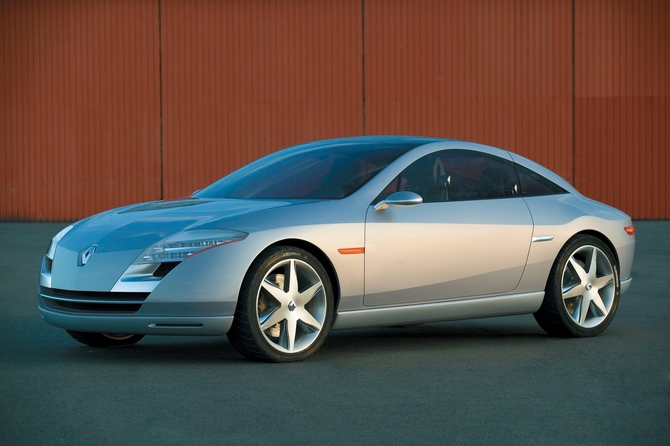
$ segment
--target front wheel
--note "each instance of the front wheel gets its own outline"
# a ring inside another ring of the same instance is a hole
[[[616,259],[607,245],[596,237],[581,234],[570,239],[559,254],[552,268],[545,291],[545,296],[542,306],[534,315],[538,323],[547,333],[557,336],[585,337],[599,335],[611,322],[617,309],[620,293],[620,284]]]
[[[320,347],[328,333],[332,322],[334,301],[332,287],[328,274],[318,260],[309,252],[293,247],[273,247],[263,252],[250,268],[243,282],[232,327],[228,333],[228,337],[233,345],[241,354],[250,359],[272,362],[300,361],[308,357]]]
[[[69,335],[74,339],[83,344],[95,347],[125,347],[133,345],[138,342],[144,337],[143,335],[121,334],[113,334],[95,333],[81,332],[66,330]]]

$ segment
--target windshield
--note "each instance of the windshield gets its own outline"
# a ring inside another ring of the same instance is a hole
[[[428,141],[413,138],[395,139],[382,142],[376,140],[362,141],[337,141],[312,143],[279,151],[258,160],[230,174],[194,195],[199,198],[236,198],[291,199],[338,199],[350,195],[402,154]]]

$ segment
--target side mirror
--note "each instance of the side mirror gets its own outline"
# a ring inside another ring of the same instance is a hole
[[[400,191],[392,194],[385,199],[381,201],[374,206],[374,210],[379,211],[384,210],[390,206],[414,206],[422,203],[423,201],[422,197],[414,192],[408,191]]]

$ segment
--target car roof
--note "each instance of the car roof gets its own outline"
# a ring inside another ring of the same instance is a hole
[[[335,138],[308,142],[294,146],[302,148],[328,146],[346,144],[375,144],[384,145],[407,144],[413,144],[417,146],[436,142],[453,141],[453,140],[442,138],[418,136],[400,135],[373,135],[369,136],[359,136]]]

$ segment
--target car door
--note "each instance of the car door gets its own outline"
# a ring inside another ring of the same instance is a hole
[[[533,227],[530,213],[523,199],[518,195],[517,178],[512,162],[494,155],[468,150],[447,150],[425,156],[408,167],[385,189],[380,198],[397,191],[412,191],[422,196],[423,203],[413,206],[390,206],[383,210],[376,210],[370,205],[366,218],[365,267],[365,306],[398,305],[509,293],[517,287],[523,273],[531,241]]]

